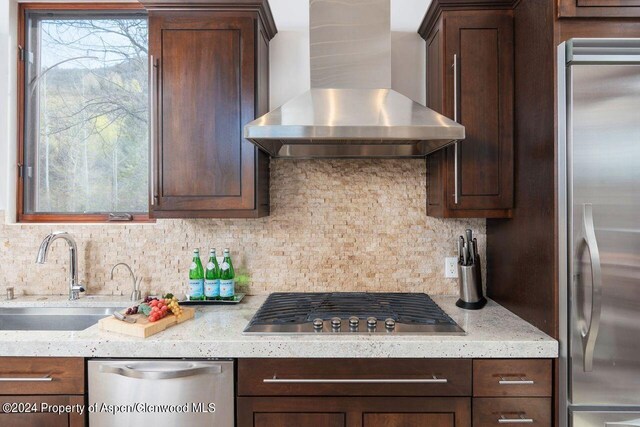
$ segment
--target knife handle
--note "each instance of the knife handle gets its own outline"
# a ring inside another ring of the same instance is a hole
[[[478,249],[477,240],[475,237],[472,242],[472,247],[474,254],[474,259],[477,259],[478,257]]]
[[[463,265],[466,266],[468,265],[469,253],[469,248],[466,242],[465,242],[463,246]]]

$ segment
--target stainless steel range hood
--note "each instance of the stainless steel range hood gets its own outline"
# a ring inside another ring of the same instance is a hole
[[[290,158],[386,158],[421,157],[465,137],[463,126],[391,89],[391,44],[389,0],[310,0],[311,90],[298,96],[245,126],[243,136],[275,157]]]

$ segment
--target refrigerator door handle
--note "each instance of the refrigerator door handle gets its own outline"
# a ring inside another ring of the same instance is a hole
[[[592,298],[590,318],[587,329],[581,331],[582,343],[583,348],[584,372],[590,372],[593,370],[593,361],[595,344],[597,339],[600,322],[601,310],[602,282],[602,275],[600,257],[598,246],[595,233],[592,209],[592,204],[583,204],[583,239],[590,256],[590,260],[592,280]]]

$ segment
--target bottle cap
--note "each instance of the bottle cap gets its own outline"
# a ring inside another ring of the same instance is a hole
[[[225,248],[224,251],[225,253],[229,253],[229,248]]]
[[[199,253],[199,248],[197,248],[192,251],[195,253]]]

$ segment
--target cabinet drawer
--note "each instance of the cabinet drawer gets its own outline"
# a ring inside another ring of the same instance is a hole
[[[473,427],[505,426],[513,424],[518,425],[523,424],[534,427],[551,427],[551,398],[473,398]]]
[[[238,363],[238,394],[242,396],[315,396],[319,395],[330,396],[469,396],[471,392],[471,360],[420,359],[240,359]]]
[[[0,362],[0,394],[8,395],[63,394],[84,394],[84,360],[80,358],[1,357]]]
[[[486,397],[517,396],[550,397],[552,393],[552,361],[547,359],[490,359],[485,360],[473,360],[473,395]]]

